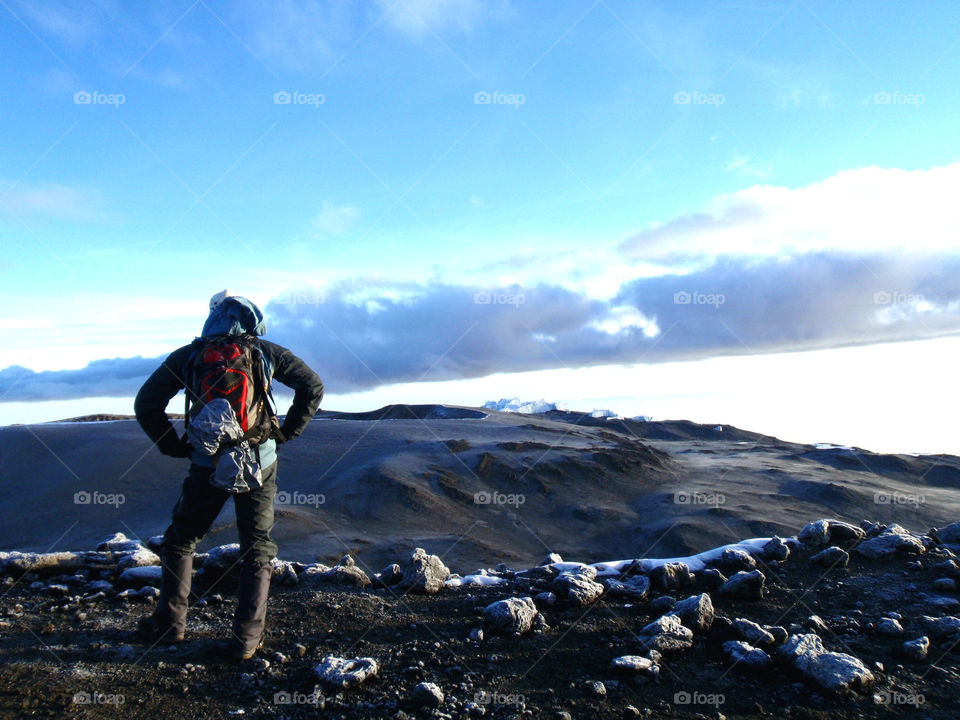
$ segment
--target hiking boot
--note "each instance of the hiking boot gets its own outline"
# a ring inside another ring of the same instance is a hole
[[[245,647],[238,639],[233,638],[229,640],[221,640],[217,641],[211,646],[207,648],[207,654],[211,656],[235,663],[241,663],[249,660],[253,658],[257,652],[263,648],[263,637],[253,648]]]
[[[184,632],[173,627],[169,626],[164,626],[154,613],[153,615],[141,618],[138,622],[137,628],[134,634],[136,638],[142,641],[153,644],[166,643],[178,643],[184,641]]]

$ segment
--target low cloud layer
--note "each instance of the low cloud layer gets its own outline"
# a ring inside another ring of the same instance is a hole
[[[267,305],[268,338],[292,349],[320,372],[330,392],[345,393],[392,383],[478,377],[493,373],[617,363],[656,362],[731,354],[762,353],[927,338],[960,333],[960,253],[918,254],[824,252],[783,259],[724,256],[697,272],[636,279],[622,285],[615,298],[600,301],[558,286],[487,288],[437,284],[424,285],[344,284],[319,293],[304,291],[286,293]],[[160,360],[135,358],[97,361],[80,370],[36,373],[16,367],[0,371],[0,394],[5,401],[131,395]]]

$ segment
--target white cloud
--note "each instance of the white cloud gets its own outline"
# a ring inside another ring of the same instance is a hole
[[[394,0],[375,0],[387,12],[387,20],[395,28],[407,34],[418,35],[450,29],[465,31],[471,30],[488,10],[487,4],[479,0],[402,0],[398,3]]]
[[[871,167],[844,171],[819,182],[798,189],[758,184],[736,193],[720,196],[699,212],[680,216],[646,228],[624,242],[621,248],[630,259],[649,261],[716,257],[725,254],[746,254],[765,257],[834,250],[868,253],[907,250],[955,250],[960,229],[960,208],[955,201],[960,189],[960,163],[926,170],[911,171]]]
[[[65,185],[57,183],[42,183],[31,185],[17,185],[0,196],[0,217],[12,213],[21,219],[40,218],[81,222],[92,222],[106,219],[110,216],[103,209],[104,199],[100,192],[88,188]],[[1,184],[9,186],[10,182]]]
[[[352,227],[361,217],[361,210],[355,206],[345,205],[337,205],[325,200],[322,204],[322,208],[311,222],[311,229],[319,236],[326,236],[342,234]]]

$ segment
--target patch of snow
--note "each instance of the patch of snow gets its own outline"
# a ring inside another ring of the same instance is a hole
[[[487,575],[474,574],[461,577],[453,577],[445,581],[445,587],[452,588],[474,586],[490,586],[502,584],[508,582],[505,578]]]
[[[686,565],[694,572],[702,570],[710,563],[718,560],[726,549],[739,549],[748,552],[759,553],[763,547],[772,538],[753,538],[715,548],[692,556],[660,559],[636,559],[642,572],[649,572],[657,567],[670,563],[682,563]],[[595,563],[591,566],[597,570],[597,577],[613,576],[621,574],[622,570],[635,561],[635,559],[627,559]],[[562,572],[573,570],[577,567],[584,567],[583,563],[555,563],[553,566]]]
[[[503,412],[511,412],[523,414],[539,414],[559,409],[556,403],[546,401],[542,399],[531,401],[522,401],[516,398],[502,398],[496,401],[488,401],[484,403],[483,408]]]

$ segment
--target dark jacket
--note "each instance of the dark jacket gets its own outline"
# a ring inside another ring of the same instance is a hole
[[[184,368],[192,351],[192,346],[188,345],[174,351],[148,379],[139,391],[134,404],[136,417],[142,428],[162,453],[176,457],[189,457],[189,449],[166,415],[168,401],[184,388]],[[280,429],[280,442],[297,437],[315,414],[323,396],[324,388],[321,379],[300,359],[289,350],[276,344],[260,339],[267,366],[272,370],[272,378],[295,391],[294,399]],[[271,439],[259,445],[262,467],[269,467],[276,458],[276,443]]]

